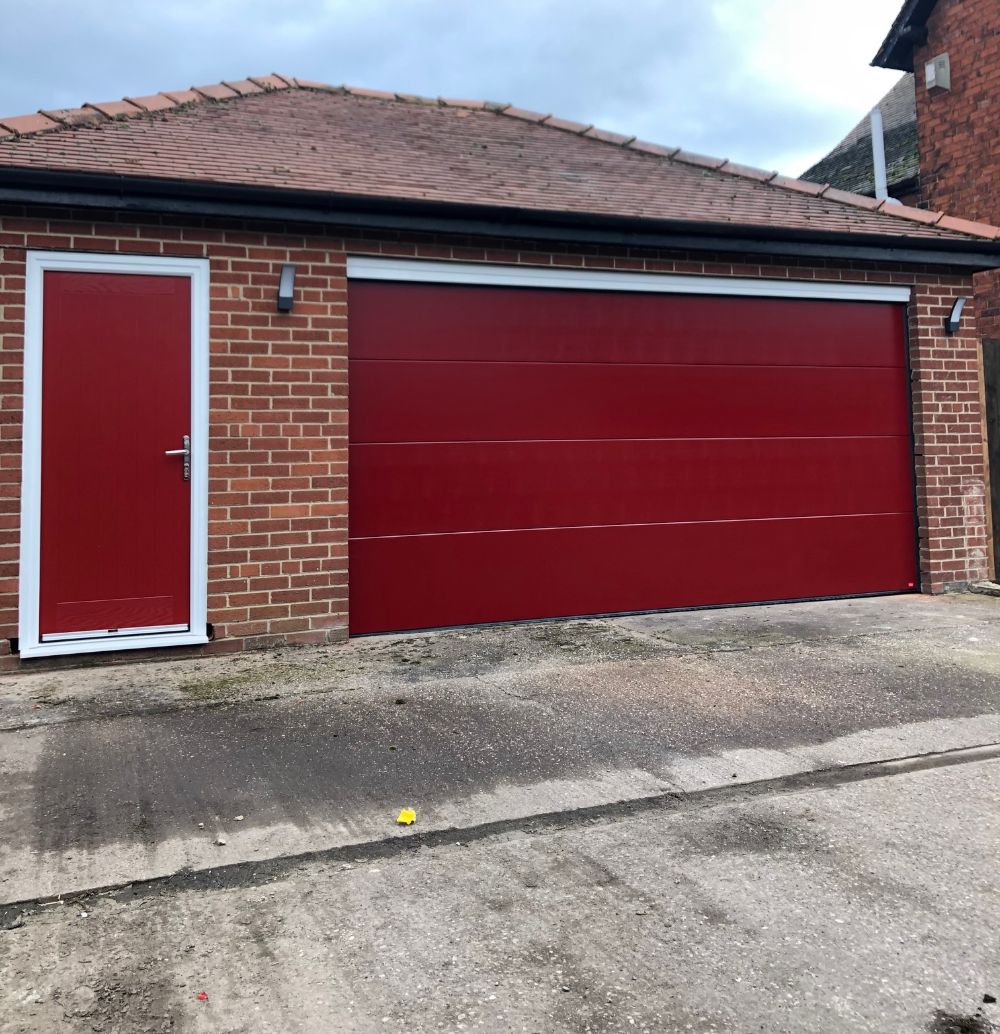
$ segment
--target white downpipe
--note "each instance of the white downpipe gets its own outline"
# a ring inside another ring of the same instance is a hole
[[[876,106],[870,113],[870,120],[874,175],[875,199],[880,200],[889,200],[885,155],[883,121],[880,109]]]

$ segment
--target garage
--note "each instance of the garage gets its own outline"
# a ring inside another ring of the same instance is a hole
[[[351,632],[360,633],[515,620],[914,590],[917,582],[912,444],[905,334],[905,291],[895,287],[479,266],[357,258],[349,264],[350,516]]]
[[[886,202],[508,105],[332,86],[273,75],[0,120],[0,404],[9,418],[0,437],[0,672],[73,655],[199,654],[339,643],[358,634],[501,622],[886,593],[959,591],[994,574],[973,275],[1000,265],[1000,228]]]

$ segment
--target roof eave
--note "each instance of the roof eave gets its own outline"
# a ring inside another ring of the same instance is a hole
[[[927,34],[926,22],[937,0],[906,0],[886,37],[870,65],[907,72],[913,72],[913,48],[926,42]]]
[[[417,232],[439,232],[558,241],[829,258],[863,259],[987,269],[1000,266],[1000,240],[886,235],[739,224],[650,219],[507,207],[318,193],[202,182],[7,168],[0,170],[0,202],[53,205],[141,213],[180,214],[332,225]]]

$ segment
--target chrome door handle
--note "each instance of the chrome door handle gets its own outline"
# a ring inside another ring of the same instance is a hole
[[[185,434],[182,438],[183,448],[172,450],[166,450],[164,455],[169,456],[181,456],[183,459],[183,480],[189,481],[191,472],[191,440],[189,435]]]

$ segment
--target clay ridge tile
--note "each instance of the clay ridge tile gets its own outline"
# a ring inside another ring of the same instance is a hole
[[[0,118],[0,126],[9,134],[20,136],[30,134],[48,131],[61,128],[59,122],[42,113]]]
[[[375,99],[388,100],[397,100],[397,95],[391,92],[346,85],[342,89],[350,95]]]
[[[344,94],[349,92],[349,87],[342,85],[333,85],[310,80],[306,80],[295,78],[290,85],[296,88],[312,90],[331,93]]]
[[[199,87],[192,87],[193,91],[203,97],[210,100],[224,100],[239,96],[238,92],[220,82],[216,84],[211,84]]]
[[[821,184],[817,184],[784,176],[779,174],[768,180],[771,185],[780,187],[813,196],[821,196],[830,185],[829,183]]]
[[[935,225],[942,228],[992,239],[1000,238],[1000,227],[942,214]]]
[[[83,108],[96,110],[109,119],[113,119],[119,117],[126,117],[136,114],[142,110],[136,105],[126,100],[119,100],[107,102],[87,103],[83,104]]]
[[[822,196],[825,198],[847,204],[873,211],[879,208],[880,202],[873,198],[868,197],[864,195],[859,195],[830,186],[824,192]]]
[[[669,147],[636,139],[629,144],[629,149],[668,158],[671,158],[681,150],[679,147]]]
[[[726,161],[717,171],[761,182],[769,182],[780,175],[776,170],[766,170],[730,161]]]
[[[577,122],[570,120],[558,118],[554,116],[550,116],[544,120],[543,124],[549,127],[583,135],[593,128],[592,124],[586,124]]]
[[[176,106],[176,102],[172,100],[166,95],[162,93],[138,97],[130,97],[124,98],[130,103],[148,112],[155,111],[167,110]]]
[[[249,79],[233,81],[223,81],[223,85],[241,96],[257,94],[265,92],[264,88]]]
[[[64,126],[85,126],[99,124],[106,121],[106,117],[100,112],[95,109],[77,108],[73,109],[43,110],[42,114]]]
[[[600,129],[596,127],[592,126],[580,135],[593,139],[601,140],[605,142],[625,146],[629,144],[636,139],[634,135],[630,136]]]
[[[511,105],[504,106],[500,113],[505,116],[519,119],[531,123],[541,123],[550,118],[551,114],[545,114],[515,107]]]
[[[180,90],[178,91],[169,91],[163,95],[169,99],[180,105],[200,102],[203,98],[199,93],[194,90]]]
[[[255,76],[249,77],[249,80],[265,90],[277,90],[289,88],[293,83],[285,77],[273,73],[266,76]]]
[[[727,164],[728,159],[722,159],[704,155],[680,149],[672,156],[671,160],[710,169],[717,170]]]
[[[448,107],[455,107],[473,110],[484,110],[487,106],[487,102],[483,100],[447,98],[441,97],[438,102],[443,106]]]

